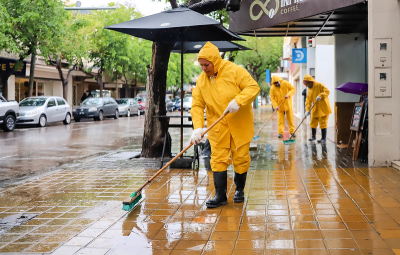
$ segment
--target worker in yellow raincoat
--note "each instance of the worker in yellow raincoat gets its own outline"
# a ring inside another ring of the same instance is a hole
[[[329,96],[330,92],[322,83],[316,82],[314,78],[310,75],[306,74],[303,80],[303,83],[308,89],[306,101],[306,116],[309,116],[311,114],[311,118],[310,125],[312,129],[312,136],[309,141],[316,141],[316,129],[319,123],[321,130],[322,138],[316,142],[321,143],[325,143],[326,141],[328,118],[332,112],[328,96]],[[315,104],[314,108],[313,108],[311,113],[310,112],[311,104]]]
[[[198,59],[203,71],[199,77],[195,88],[192,94],[193,98],[191,113],[194,129],[190,142],[197,143],[201,141],[201,134],[205,123],[204,116],[204,109],[206,109],[207,125],[211,125],[226,112],[230,113],[209,132],[207,137],[211,145],[211,165],[216,193],[214,198],[206,202],[207,208],[214,208],[227,203],[227,198],[226,194],[227,186],[227,169],[232,161],[235,173],[234,181],[236,186],[236,190],[234,196],[234,202],[244,202],[244,191],[247,173],[251,159],[249,154],[250,142],[254,135],[252,104],[258,94],[260,89],[257,83],[245,69],[221,58],[218,48],[208,41],[199,53]]]
[[[278,115],[278,134],[279,132],[278,138],[283,138],[284,131],[285,125],[285,114],[287,119],[290,134],[295,137],[294,133],[295,129],[293,113],[292,102],[292,97],[295,92],[295,88],[292,84],[287,81],[284,81],[281,77],[274,75],[272,78],[272,82],[273,86],[271,86],[270,95],[272,104]],[[284,103],[281,105],[282,101]]]

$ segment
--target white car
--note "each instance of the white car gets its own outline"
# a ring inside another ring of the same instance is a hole
[[[39,96],[37,97],[30,97],[26,98],[20,102],[20,118],[17,122],[17,125],[21,124],[28,125],[26,124],[37,125],[40,127],[45,127],[47,123],[63,121],[64,124],[66,125],[70,124],[71,120],[71,108],[69,104],[61,97],[49,96]]]
[[[192,103],[193,99],[192,97],[185,97],[183,100],[183,109],[187,111],[191,110]]]
[[[16,123],[16,122],[19,118],[19,107],[17,102],[11,102],[6,100],[5,98],[0,95],[0,125],[2,125],[2,129],[7,132],[13,131],[15,127]]]

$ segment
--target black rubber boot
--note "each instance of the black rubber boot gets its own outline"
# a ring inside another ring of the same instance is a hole
[[[316,129],[312,128],[312,137],[308,140],[311,141],[315,141],[316,139]]]
[[[235,172],[234,183],[235,181],[236,189],[233,199],[235,203],[239,203],[244,201],[244,190],[247,174],[247,172],[242,174],[239,174]]]
[[[206,204],[207,208],[214,208],[227,204],[227,198],[226,194],[227,184],[227,171],[222,171],[224,172],[213,172],[213,176],[215,189],[216,190],[215,197],[212,199],[207,201]]]
[[[321,140],[316,141],[319,143],[326,143],[326,141],[327,129],[321,129],[321,132],[322,136]]]

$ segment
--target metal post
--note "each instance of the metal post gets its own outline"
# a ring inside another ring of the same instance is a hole
[[[183,149],[183,101],[184,93],[183,89],[184,75],[184,69],[183,71],[184,65],[184,60],[183,56],[184,46],[184,42],[182,38],[181,43],[181,133],[180,146],[181,152]]]

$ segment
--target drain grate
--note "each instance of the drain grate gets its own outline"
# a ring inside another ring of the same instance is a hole
[[[24,223],[25,223],[39,215],[37,214],[15,214],[17,215],[13,215],[0,219],[0,235],[3,234],[8,231],[14,227],[19,226]]]

